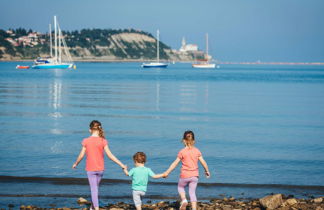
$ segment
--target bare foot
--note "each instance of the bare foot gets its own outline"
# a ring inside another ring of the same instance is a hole
[[[186,210],[186,206],[188,205],[188,201],[185,199],[183,200],[182,200],[180,204],[181,204],[179,209],[182,210]]]

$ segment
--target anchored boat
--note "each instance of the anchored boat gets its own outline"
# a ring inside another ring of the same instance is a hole
[[[197,63],[192,64],[192,67],[195,68],[215,68],[216,66],[217,65],[213,63],[209,63],[210,56],[208,54],[208,34],[206,34],[206,59],[201,60],[197,60]]]
[[[35,60],[33,65],[32,68],[35,69],[65,69],[76,68],[72,60],[72,58],[68,50],[64,37],[57,21],[57,19],[55,15],[54,18],[54,57],[53,54],[52,39],[52,35],[51,24],[50,27],[50,56],[48,57],[40,57]]]
[[[143,68],[165,68],[169,65],[167,63],[163,63],[159,61],[159,30],[157,30],[157,62],[145,63],[144,63],[140,66]]]
[[[18,65],[17,64],[16,69],[29,69],[31,67],[29,66],[24,66]]]

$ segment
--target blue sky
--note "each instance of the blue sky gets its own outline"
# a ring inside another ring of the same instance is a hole
[[[28,0],[1,0],[0,13],[0,28],[5,29],[22,27],[44,32],[48,29],[48,24],[52,21],[53,15],[57,15],[62,29],[71,30],[86,28],[110,28],[117,29],[132,28],[147,31],[155,35],[157,29],[160,29],[161,41],[176,49],[180,47],[183,35],[189,43],[199,44],[200,49],[205,49],[205,33],[209,34],[209,44],[210,52],[214,58],[224,61],[263,61],[324,62],[324,0],[318,0],[195,0],[114,0]]]

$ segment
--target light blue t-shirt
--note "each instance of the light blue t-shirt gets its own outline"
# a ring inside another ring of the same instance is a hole
[[[132,189],[134,190],[146,192],[147,188],[148,181],[148,177],[151,176],[151,177],[155,175],[155,174],[150,168],[142,167],[134,167],[136,168],[132,168],[129,172],[129,176],[133,177],[132,178]]]

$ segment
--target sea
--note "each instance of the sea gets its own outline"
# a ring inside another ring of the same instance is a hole
[[[176,158],[178,151],[184,147],[181,141],[184,131],[191,130],[195,133],[196,147],[200,150],[210,169],[211,177],[207,180],[201,165],[197,196],[200,201],[233,196],[240,199],[259,198],[276,192],[300,198],[308,198],[324,196],[324,66],[316,65],[222,65],[215,69],[193,69],[189,63],[179,63],[171,64],[165,69],[142,69],[139,63],[98,63],[84,62],[76,63],[78,69],[15,69],[16,65],[31,65],[31,62],[0,62],[0,208],[18,208],[22,205],[35,205],[41,207],[78,207],[77,199],[82,196],[90,201],[90,192],[85,170],[85,159],[74,171],[72,167],[81,149],[81,141],[89,135],[89,123],[93,120],[98,120],[102,123],[110,149],[116,157],[130,168],[134,167],[132,155],[140,150],[148,155],[146,165],[156,173],[163,173]],[[124,175],[119,166],[105,156],[105,167],[104,178],[100,187],[100,205],[121,202],[132,203],[130,178]],[[165,179],[151,179],[143,202],[152,202],[164,200],[174,201],[178,199],[177,184],[180,169],[180,165]]]

